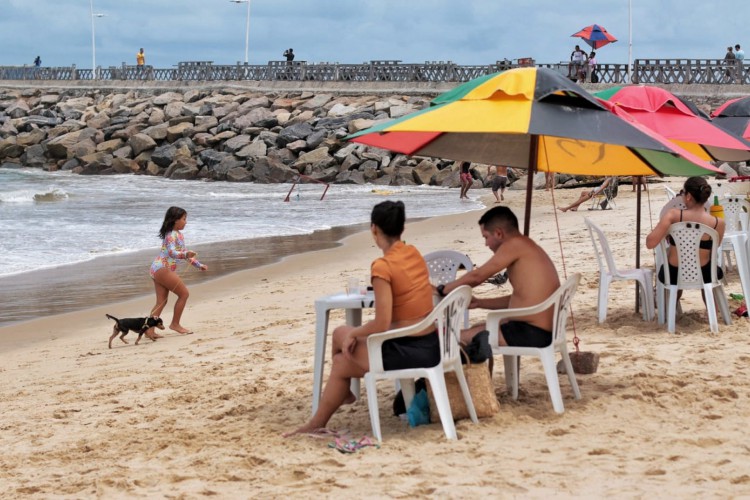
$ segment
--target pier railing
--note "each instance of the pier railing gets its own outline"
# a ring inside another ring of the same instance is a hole
[[[499,71],[522,66],[533,66],[550,68],[568,77],[574,77],[569,61],[537,64],[532,58],[503,60],[488,65],[459,65],[449,61],[428,61],[424,63],[404,63],[398,60],[380,60],[354,64],[324,62],[312,63],[305,61],[270,61],[262,66],[239,63],[232,65],[215,64],[211,61],[184,61],[171,68],[155,68],[149,65],[143,66],[127,65],[81,69],[75,67],[0,66],[0,80],[98,80],[107,81],[130,80],[175,81],[238,81],[242,80],[265,81],[287,80],[304,81],[353,81],[370,82],[381,81],[404,82],[462,82]],[[739,61],[726,61],[722,59],[636,59],[632,67],[632,82],[648,84],[750,84],[750,65]],[[619,84],[628,82],[628,64],[598,64],[596,71],[599,83]],[[590,72],[586,77],[590,82]]]

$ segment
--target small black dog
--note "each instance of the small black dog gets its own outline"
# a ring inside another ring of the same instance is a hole
[[[144,334],[153,341],[161,337],[155,333],[155,328],[165,329],[162,319],[154,316],[148,317],[119,319],[106,313],[105,316],[115,321],[112,334],[109,340],[109,347],[111,350],[111,344],[114,338],[121,332],[120,338],[125,344],[129,343],[123,338],[131,331],[138,332],[138,337],[135,343],[137,345],[139,341]]]

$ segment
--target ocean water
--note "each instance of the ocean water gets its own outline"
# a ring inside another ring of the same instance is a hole
[[[0,325],[41,315],[63,312],[105,301],[88,282],[97,281],[112,290],[108,282],[116,280],[124,295],[108,296],[108,300],[127,298],[150,289],[147,270],[161,243],[157,235],[167,207],[175,205],[188,210],[188,224],[183,232],[189,247],[223,248],[222,260],[238,260],[235,265],[212,266],[212,276],[267,262],[287,254],[330,246],[330,240],[343,237],[345,233],[331,228],[354,228],[367,222],[373,205],[386,199],[403,200],[408,218],[432,217],[482,208],[479,201],[458,200],[458,190],[433,187],[395,187],[343,185],[332,184],[321,201],[325,185],[305,184],[294,189],[288,202],[283,201],[293,185],[168,180],[158,177],[130,175],[82,176],[64,172],[49,173],[36,169],[3,169],[0,174]],[[82,286],[89,289],[94,298],[75,298]],[[117,271],[131,266],[138,271],[137,278]],[[136,281],[140,285],[131,287],[121,284],[121,280]],[[248,261],[246,257],[253,253],[262,258]],[[57,288],[56,294],[47,293],[52,285]],[[32,298],[40,297],[37,306]]]

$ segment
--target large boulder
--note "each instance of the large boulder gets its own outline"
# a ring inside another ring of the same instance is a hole
[[[174,160],[177,149],[174,145],[170,144],[165,144],[155,148],[151,155],[151,161],[162,167],[166,168],[169,167]]]
[[[137,156],[144,151],[150,150],[156,147],[156,142],[150,136],[143,133],[139,133],[134,135],[129,139],[128,144],[132,149],[134,155]]]
[[[229,170],[226,175],[226,180],[230,182],[249,182],[253,180],[252,175],[246,168],[242,167],[236,167]]]
[[[156,96],[152,101],[154,105],[158,106],[162,106],[166,105],[171,102],[176,101],[183,101],[183,95],[179,93],[175,92],[166,92]]]
[[[249,135],[242,134],[234,137],[226,141],[223,145],[223,150],[227,152],[234,153],[241,149],[250,143],[251,139]]]
[[[187,122],[183,122],[173,126],[168,127],[167,132],[167,142],[174,142],[183,137],[188,129],[192,129],[193,126],[192,123]]]
[[[182,156],[177,156],[174,161],[167,169],[164,173],[164,177],[173,179],[184,180],[190,180],[194,179],[198,176],[199,170],[197,162],[194,158]]]
[[[262,157],[267,155],[268,147],[262,140],[257,140],[247,145],[240,150],[234,153],[237,157],[244,158],[257,158]]]
[[[110,153],[100,152],[98,153],[93,153],[85,156],[79,157],[79,160],[82,168],[79,173],[82,175],[94,175],[99,174],[103,171],[112,167],[113,157]]]
[[[94,129],[88,128],[84,128],[55,137],[47,143],[47,150],[50,157],[57,159],[69,159],[74,156],[73,151],[74,146],[83,140],[93,138],[97,131]]]
[[[281,130],[278,135],[277,142],[278,146],[283,148],[289,143],[305,139],[313,133],[313,127],[308,123],[300,123],[292,125]]]
[[[257,159],[251,171],[254,181],[260,183],[273,183],[290,182],[298,177],[299,171],[288,167],[275,157],[265,157]]]
[[[18,134],[16,138],[16,144],[25,147],[41,143],[46,137],[46,132],[40,129],[36,128],[28,132]]]
[[[274,114],[267,108],[263,107],[259,107],[251,110],[235,119],[233,124],[235,128],[241,130],[248,127],[255,126],[260,126],[266,128],[271,128],[277,125],[278,122]]]
[[[430,161],[425,159],[420,162],[412,171],[413,176],[413,180],[418,184],[429,185],[434,177],[439,171],[436,165]]]

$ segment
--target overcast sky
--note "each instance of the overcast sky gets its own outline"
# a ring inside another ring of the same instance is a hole
[[[407,64],[446,59],[462,65],[488,64],[504,58],[534,57],[539,64],[566,61],[578,40],[569,36],[589,24],[598,23],[620,40],[597,51],[599,63],[628,63],[628,0],[251,0],[249,52],[250,64],[264,64],[270,60],[281,60],[284,49],[293,47],[299,61],[355,63],[377,59],[401,60]],[[232,64],[244,60],[246,4],[232,3],[228,0],[93,0],[94,12],[106,15],[96,19],[96,64],[104,67],[135,63],[135,54],[141,46],[146,50],[147,63],[164,69],[188,60],[210,60],[217,64]],[[739,43],[750,48],[750,2],[743,0],[632,0],[632,28],[633,58],[723,58],[727,46]],[[0,0],[0,65],[29,65],[40,54],[44,66],[92,67],[92,34],[90,0]]]

